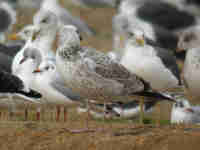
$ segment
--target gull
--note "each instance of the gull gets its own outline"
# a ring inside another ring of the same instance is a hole
[[[0,2],[0,17],[2,21],[0,23],[0,41],[1,43],[5,42],[6,38],[5,37],[5,33],[7,33],[11,32],[13,25],[14,24],[16,23],[16,11],[8,4],[10,3],[4,2]]]
[[[72,91],[63,84],[63,80],[59,73],[58,73],[56,68],[55,61],[51,59],[48,59],[42,60],[41,52],[37,50],[33,49],[32,50],[28,49],[27,48],[24,52],[24,56],[22,60],[22,64],[26,65],[28,67],[25,71],[23,79],[28,79],[31,87],[36,90],[41,92],[40,93],[43,95],[43,99],[45,103],[52,104],[56,104],[57,106],[57,116],[56,120],[59,120],[60,117],[58,112],[60,111],[60,107],[61,105],[65,105],[64,110],[65,113],[67,112],[66,107],[70,107],[74,105],[77,105],[81,100],[81,98],[77,95],[73,93],[72,92]],[[29,74],[27,71],[29,67]],[[31,61],[32,65],[28,62]],[[65,115],[64,113],[65,117],[66,119],[66,114]],[[31,79],[32,76],[32,81]]]
[[[38,31],[38,28],[37,27],[32,25],[27,25],[29,26],[25,26],[18,34],[12,34],[12,39],[18,39],[18,37],[19,37],[24,40],[25,40],[26,43],[25,44],[15,55],[13,59],[12,65],[11,69],[13,74],[17,74],[18,71],[19,73],[20,68],[22,68],[20,64],[20,62],[23,56],[24,50],[29,47],[29,49],[32,45],[33,41],[32,42],[32,38],[34,34],[34,33]]]
[[[200,107],[198,106],[191,106],[188,100],[186,99],[180,99],[176,100],[177,102],[173,104],[171,115],[171,123],[176,123],[193,124],[200,123]]]
[[[26,41],[26,43],[22,49],[18,53],[13,60],[12,71],[15,74],[21,68],[20,66],[20,62],[22,58],[24,51],[27,47],[38,49],[42,54],[42,59],[44,59],[47,57],[53,59],[55,58],[55,55],[53,51],[53,45],[56,38],[57,26],[58,25],[57,21],[57,16],[54,14],[50,12],[46,13],[43,14],[45,14],[38,23],[37,23],[33,25],[29,25],[27,26],[18,33],[17,36],[19,36]]]
[[[134,94],[145,95],[150,95],[154,98],[154,94],[151,89],[148,83],[141,78],[134,74],[129,72],[126,68],[122,65],[118,63],[105,54],[99,51],[81,47],[80,44],[80,36],[77,31],[77,28],[73,26],[61,26],[59,33],[58,44],[59,46],[56,53],[56,62],[57,68],[60,73],[64,79],[66,85],[74,92],[78,94],[82,97],[88,102],[88,100],[95,100],[102,103],[112,101],[114,97],[120,97],[124,99],[126,97],[133,96]],[[162,97],[166,97],[160,93],[155,93]],[[168,96],[167,99],[171,99]]]
[[[127,69],[131,72],[141,77],[150,84],[150,85],[154,90],[161,91],[166,91],[179,87],[181,84],[180,73],[177,65],[175,56],[170,52],[163,49],[158,46],[150,44],[148,40],[146,40],[144,31],[139,27],[137,26],[133,26],[132,28],[128,28],[126,33],[124,39],[126,39],[124,48],[121,49],[115,52],[115,57],[119,57],[120,61],[121,64]],[[114,56],[114,52],[112,52],[113,54]]]
[[[193,48],[198,47],[200,39],[200,35],[199,37],[200,31],[200,25],[196,25],[196,26],[189,28],[180,33],[179,39],[178,43],[177,50],[181,51],[185,50],[186,51],[189,49]]]
[[[116,36],[114,36],[114,44],[116,44],[120,42],[115,42],[115,40],[119,40],[119,34],[121,34],[121,29],[123,29],[122,31],[126,30],[127,26],[135,24],[137,24],[142,28],[143,28],[146,33],[146,35],[145,36],[158,43],[161,47],[166,48],[168,49],[166,50],[173,50],[174,53],[176,53],[175,49],[176,51],[179,36],[178,33],[185,30],[186,29],[196,25],[199,24],[199,17],[195,15],[184,9],[181,9],[177,6],[167,1],[159,0],[161,1],[145,0],[123,0],[119,6],[117,15],[113,18],[113,26],[114,34],[116,34]],[[122,20],[127,20],[124,22],[119,22]],[[120,45],[116,45],[115,48],[119,46]]]
[[[33,22],[38,22],[36,21],[41,19],[39,18],[44,15],[42,14],[47,11],[50,11],[54,13],[58,16],[59,20],[62,24],[69,25],[73,25],[77,27],[82,32],[87,34],[88,35],[94,35],[93,31],[88,27],[88,25],[77,17],[72,16],[69,11],[65,8],[62,7],[59,3],[59,1],[55,0],[43,0],[42,4],[41,5],[40,9],[36,14],[33,19]]]

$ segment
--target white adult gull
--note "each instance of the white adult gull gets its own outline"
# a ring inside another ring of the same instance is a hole
[[[77,28],[73,26],[61,26],[59,33],[59,37],[58,41],[59,45],[56,55],[56,63],[58,71],[59,71],[64,79],[66,85],[74,92],[78,94],[82,97],[87,100],[95,100],[103,103],[107,102],[112,101],[114,97],[120,97],[124,99],[125,97],[129,97],[129,98],[135,94],[149,96],[153,97],[155,96],[150,87],[149,84],[135,74],[131,73],[122,65],[118,63],[105,54],[101,52],[89,49],[90,48],[84,48],[80,46],[80,36],[77,32]],[[154,93],[164,98],[170,99],[169,97],[165,97],[160,93]]]
[[[15,57],[13,61],[12,70],[15,75],[15,72],[21,68],[20,66],[20,62],[22,58],[24,50],[27,48],[34,48],[39,50],[42,54],[42,59],[49,58],[54,59],[55,57],[53,50],[54,41],[56,40],[56,35],[58,23],[58,19],[56,15],[55,14],[50,12],[47,12],[43,14],[43,17],[40,17],[34,25],[29,25],[27,26],[18,33],[18,36],[22,37],[22,39],[26,40],[26,44],[25,45]]]
[[[137,24],[142,28],[143,28],[146,33],[145,37],[146,36],[152,40],[160,44],[161,47],[166,48],[168,48],[165,50],[172,50],[176,53],[175,51],[177,47],[178,39],[178,33],[185,30],[186,29],[196,25],[199,24],[199,17],[193,14],[185,9],[183,9],[187,7],[183,7],[181,10],[178,6],[168,2],[170,0],[160,0],[156,1],[152,0],[123,0],[119,6],[118,12],[117,14],[113,19],[113,25],[114,33],[118,33],[123,27],[125,25]],[[128,20],[124,22],[120,21],[123,20]],[[178,1],[171,1],[175,3]],[[122,30],[126,30],[126,26],[125,28]],[[113,43],[117,45],[117,42]]]
[[[127,29],[127,31],[124,35],[125,42],[125,46],[114,53],[114,51],[112,51],[112,55],[116,54],[115,57],[119,59],[121,64],[127,69],[131,72],[141,77],[150,84],[153,89],[160,91],[165,91],[179,87],[181,83],[180,77],[180,73],[177,65],[175,56],[170,52],[163,49],[155,45],[149,44],[145,37],[144,31],[140,28],[136,26],[132,26],[134,27]]]

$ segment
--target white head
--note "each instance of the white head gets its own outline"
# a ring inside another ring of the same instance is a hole
[[[127,38],[128,42],[136,46],[144,46],[145,44],[145,36],[144,32],[141,28],[135,27],[128,27],[128,28],[125,34],[127,35],[125,35]]]
[[[39,50],[38,50],[34,48],[27,48],[24,50],[23,57],[20,61],[20,64],[24,63],[27,59],[32,59],[36,65],[38,67],[42,61],[42,56]]]
[[[46,60],[45,62],[44,60],[34,72],[35,73],[42,73],[43,75],[43,73],[47,74],[51,76],[56,70],[56,66],[54,62],[50,60]]]
[[[17,37],[18,36],[22,39],[26,41],[30,39],[31,41],[34,36],[34,34],[38,32],[39,30],[39,26],[33,25],[28,25],[24,27],[21,31],[17,33]]]

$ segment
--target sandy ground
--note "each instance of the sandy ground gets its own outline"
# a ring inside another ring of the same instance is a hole
[[[173,126],[168,124],[164,124],[159,127],[152,125],[148,125],[142,126],[135,122],[131,121],[124,121],[120,120],[116,121],[104,122],[96,120],[91,120],[89,124],[91,128],[105,128],[104,132],[73,134],[69,133],[67,129],[77,129],[85,127],[85,121],[86,117],[85,114],[81,115],[77,115],[73,110],[69,112],[69,117],[67,122],[60,121],[56,123],[55,119],[51,119],[51,114],[55,118],[55,109],[42,110],[42,121],[38,122],[35,121],[35,106],[31,106],[29,119],[33,121],[23,121],[23,107],[19,107],[16,115],[14,121],[10,121],[8,116],[7,107],[2,107],[1,111],[2,111],[0,118],[0,150],[10,150],[14,149],[19,150],[63,150],[70,149],[77,150],[81,149],[88,150],[100,150],[104,149],[111,150],[119,150],[124,149],[129,150],[171,150],[179,149],[184,150],[193,149],[191,150],[199,149],[200,143],[200,130],[199,126],[185,126],[181,125],[177,126]],[[96,32],[96,36],[92,37],[84,36],[84,45],[88,45],[97,49],[105,52],[112,49],[112,16],[115,14],[116,10],[112,8],[81,8],[68,3],[68,1],[65,1],[65,6],[76,16],[78,16],[85,20]],[[36,10],[19,10],[18,23],[14,28],[14,32],[19,31],[24,25],[32,22],[31,17]],[[170,118],[171,105],[167,103],[161,103],[161,114],[158,114],[156,110],[151,117],[156,119],[158,115],[163,120],[169,120]],[[21,106],[29,106],[28,104]]]

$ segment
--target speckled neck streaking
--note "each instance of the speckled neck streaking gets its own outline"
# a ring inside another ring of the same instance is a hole
[[[59,37],[58,42],[59,46],[58,49],[58,53],[63,59],[67,59],[69,61],[76,60],[74,59],[79,59],[81,57],[79,52],[82,51],[80,44],[80,38],[78,34],[77,33],[77,29],[75,27],[71,26],[62,26],[59,32]]]

